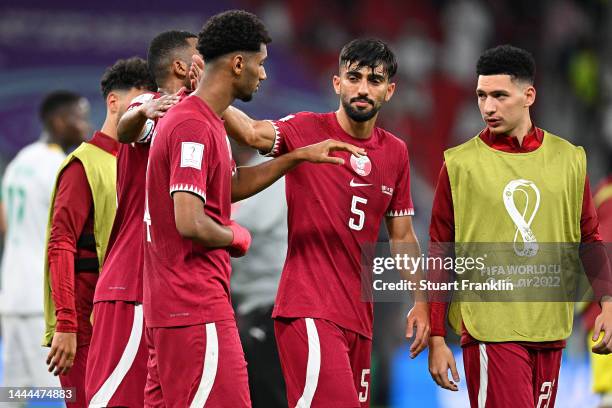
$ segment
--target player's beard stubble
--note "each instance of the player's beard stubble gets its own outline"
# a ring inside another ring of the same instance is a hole
[[[381,108],[382,104],[374,102],[375,101],[371,99],[366,97],[357,97],[349,99],[343,97],[341,100],[342,106],[349,117],[356,122],[365,122],[373,118],[378,112]],[[369,103],[371,105],[371,109],[367,110],[361,110],[354,107],[350,104],[357,101],[361,101]]]

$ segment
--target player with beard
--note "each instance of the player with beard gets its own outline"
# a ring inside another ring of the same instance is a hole
[[[257,166],[235,168],[222,120],[220,116],[234,99],[249,101],[261,82],[266,79],[264,64],[270,39],[264,26],[255,15],[242,11],[229,11],[211,17],[200,32],[197,47],[207,64],[196,91],[172,109],[159,124],[153,139],[148,163],[145,205],[145,224],[144,311],[149,352],[147,385],[145,391],[145,405],[175,407],[196,406],[239,408],[250,406],[246,364],[236,326],[229,293],[230,266],[229,256],[244,256],[250,244],[250,235],[247,230],[230,220],[231,202],[246,198],[265,188],[303,161],[343,165],[343,158],[330,156],[332,151],[348,151],[360,157],[362,150],[347,143],[327,141],[303,148]],[[339,166],[321,166],[335,169]]]
[[[192,56],[198,52],[195,48],[197,36],[189,32],[173,30],[161,33],[152,40],[149,48],[147,65],[158,86],[158,92],[147,92],[135,98],[126,112],[120,119],[117,132],[120,144],[117,160],[117,211],[109,243],[108,253],[96,288],[94,300],[94,312],[95,318],[87,367],[86,392],[89,407],[121,406],[142,407],[144,403],[144,393],[147,371],[146,365],[148,356],[145,339],[142,307],[143,235],[142,219],[144,207],[146,168],[151,138],[158,119],[178,100],[177,91],[190,85],[188,74]]]
[[[408,152],[405,143],[387,131],[375,126],[380,108],[391,99],[396,88],[392,80],[397,68],[395,56],[385,43],[376,39],[356,39],[345,45],[341,51],[339,61],[339,74],[333,77],[333,88],[340,97],[339,110],[328,113],[300,112],[275,121],[254,121],[234,107],[224,113],[228,134],[275,156],[290,154],[303,146],[329,138],[353,144],[366,150],[368,155],[359,158],[343,154],[346,163],[340,169],[306,164],[286,175],[286,191],[289,214],[288,250],[274,309],[275,331],[290,406],[325,407],[334,406],[369,407],[369,381],[372,340],[373,304],[361,300],[361,245],[377,242],[381,220],[385,220],[393,250],[419,245],[411,224],[414,211],[410,193]],[[428,308],[425,300],[421,298],[407,316],[406,337],[412,337],[416,325],[416,336],[411,348],[411,356],[415,356],[426,346],[429,332]],[[318,214],[314,218],[303,214]]]

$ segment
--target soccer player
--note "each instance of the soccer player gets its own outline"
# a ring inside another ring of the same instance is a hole
[[[188,74],[192,55],[198,53],[195,48],[197,35],[183,31],[167,31],[156,36],[151,42],[148,53],[148,66],[159,88],[157,92],[147,92],[136,97],[120,120],[117,131],[120,144],[117,160],[117,211],[109,242],[108,253],[99,278],[94,297],[94,314],[95,318],[87,366],[87,377],[86,390],[88,406],[93,407],[122,406],[141,407],[144,403],[144,389],[146,381],[148,356],[145,339],[142,305],[143,241],[143,223],[146,168],[151,137],[157,121],[177,99],[176,93],[181,87],[189,86]]]
[[[461,145],[446,151],[434,198],[430,234],[433,243],[508,242],[522,238],[524,244],[541,242],[574,243],[596,243],[600,241],[597,218],[592,202],[586,170],[586,157],[582,149],[534,125],[530,117],[530,107],[535,103],[536,91],[534,87],[535,63],[532,56],[525,50],[507,45],[486,50],[480,57],[477,64],[478,82],[476,92],[479,108],[486,127],[480,134]],[[454,329],[460,332],[469,398],[472,407],[554,407],[562,351],[572,326],[573,302],[543,302],[467,302],[453,303],[449,315],[460,319],[450,319]],[[458,375],[453,355],[444,340],[446,303],[434,301],[431,305],[432,334],[429,345],[429,370],[436,383],[446,389],[457,390]],[[605,332],[604,339],[593,349],[600,354],[612,351],[612,302],[602,301],[602,312],[597,319],[595,331],[598,338],[600,329]],[[519,187],[523,198],[532,196],[531,214],[516,208],[512,191]],[[450,368],[453,380],[447,377]]]
[[[609,252],[610,244],[612,241],[612,175],[605,178],[594,192],[593,199],[599,222],[599,229],[602,239],[606,244]],[[590,352],[593,377],[593,390],[602,396],[599,407],[602,408],[612,408],[612,357],[591,353]],[[589,331],[592,331],[595,323],[595,319],[600,310],[599,304],[593,302],[585,313],[585,324]],[[591,333],[588,342],[592,348],[597,341]]]
[[[346,143],[327,141],[303,148],[277,159],[252,167],[234,168],[224,127],[220,116],[235,98],[249,101],[261,82],[266,79],[264,64],[270,39],[264,26],[255,15],[242,11],[229,11],[211,17],[200,32],[197,47],[207,64],[197,89],[191,95],[170,110],[159,124],[151,146],[147,174],[145,213],[146,234],[144,280],[144,310],[149,351],[148,374],[144,405],[176,407],[195,406],[240,408],[250,406],[246,366],[230,300],[229,288],[230,270],[229,256],[244,256],[250,244],[250,235],[247,230],[230,220],[231,202],[246,198],[269,186],[286,172],[304,161],[337,164],[344,163],[343,158],[330,156],[330,152],[342,150],[361,156],[362,150]]]
[[[373,304],[361,300],[361,245],[376,242],[381,221],[385,220],[391,243],[416,246],[417,241],[412,224],[413,206],[410,193],[408,152],[405,143],[387,131],[375,126],[380,108],[390,100],[395,90],[392,80],[397,68],[396,56],[384,42],[374,39],[356,39],[342,47],[339,60],[339,74],[333,77],[333,88],[340,98],[338,111],[327,113],[300,112],[275,121],[254,121],[235,108],[229,109],[224,116],[228,133],[275,156],[286,154],[307,145],[328,138],[353,144],[367,151],[367,157],[346,157],[345,163],[340,169],[324,166],[303,165],[286,175],[288,213],[288,250],[273,313],[276,337],[290,406],[321,407],[335,406],[352,407],[368,407],[370,398],[369,379],[372,341]],[[406,336],[412,337],[415,323],[418,332],[410,351],[414,358],[426,345],[429,329],[427,302],[421,299],[407,316]]]
[[[133,98],[146,91],[154,89],[154,82],[148,73],[146,62],[138,57],[125,60],[120,60],[105,72],[101,81],[101,90],[106,102],[107,112],[101,131],[96,132],[90,141],[83,143],[66,158],[59,171],[52,198],[48,228],[47,261],[45,267],[45,309],[46,329],[44,345],[51,347],[47,360],[49,370],[60,376],[62,387],[75,387],[76,401],[66,405],[77,407],[85,407],[85,378],[87,357],[92,329],[90,320],[93,307],[93,297],[99,271],[103,261],[116,209],[116,156],[118,148],[116,129],[119,118]]]
[[[68,153],[82,142],[89,129],[87,101],[78,94],[67,91],[55,91],[45,97],[40,107],[40,116],[44,131],[40,139],[22,149],[7,167],[2,180],[3,214],[8,229],[5,237],[2,264],[2,302],[1,306],[3,347],[4,385],[16,387],[35,386],[59,386],[59,381],[45,370],[46,351],[32,333],[40,333],[44,328],[43,308],[40,300],[43,296],[43,286],[40,277],[43,271],[46,231],[51,193],[54,186],[56,172]]]

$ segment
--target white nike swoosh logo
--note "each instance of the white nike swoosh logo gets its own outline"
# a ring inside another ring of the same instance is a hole
[[[372,186],[372,184],[368,184],[356,183],[355,184],[354,179],[351,179],[350,184],[351,187],[359,187]]]

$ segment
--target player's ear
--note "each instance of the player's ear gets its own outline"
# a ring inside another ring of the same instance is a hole
[[[116,114],[119,110],[120,106],[119,99],[119,95],[115,92],[110,92],[106,98],[107,111],[108,110],[111,114]]]
[[[187,76],[190,67],[181,60],[178,59],[173,61],[173,70],[179,77],[183,78]]]
[[[524,92],[526,100],[525,103],[525,107],[529,107],[534,104],[536,97],[536,91],[534,87],[535,86],[530,85],[525,88]]]
[[[232,69],[235,75],[241,75],[246,63],[244,56],[241,54],[238,54],[234,55],[231,61],[232,65]]]
[[[332,81],[333,86],[336,94],[339,95],[340,93],[340,83],[341,79],[338,75],[334,75]]]
[[[395,91],[396,85],[394,82],[389,82],[387,86],[387,92],[385,96],[385,102],[388,102],[391,98],[393,95]]]

